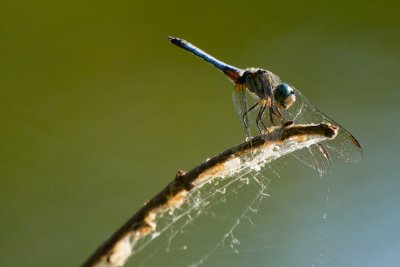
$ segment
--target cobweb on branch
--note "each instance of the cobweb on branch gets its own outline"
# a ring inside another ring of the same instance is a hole
[[[160,234],[156,239],[145,245],[145,249],[133,256],[127,266],[189,266],[193,267],[202,266],[255,266],[251,265],[236,263],[235,258],[246,257],[250,258],[256,253],[264,254],[267,249],[263,243],[267,243],[269,235],[276,235],[282,233],[269,233],[273,231],[279,231],[279,225],[266,230],[261,221],[268,218],[266,208],[270,196],[269,191],[269,185],[274,180],[280,179],[279,173],[288,160],[283,158],[277,162],[267,164],[262,171],[248,170],[227,179],[222,179],[216,183],[208,183],[192,194],[187,203],[170,215],[161,216],[156,224],[160,227]],[[291,222],[297,225],[305,223],[312,225],[324,220],[325,206],[323,202],[317,218],[308,218],[306,222]],[[259,247],[255,246],[258,250],[254,250],[254,246],[258,242]],[[169,228],[162,228],[165,224]]]
[[[141,249],[146,248],[146,256],[139,253],[132,258],[132,266],[199,266],[207,261],[208,257],[220,248],[227,249],[233,253],[240,253],[240,240],[235,235],[235,229],[244,222],[253,226],[252,218],[256,216],[264,199],[269,197],[267,190],[271,180],[258,171],[247,169],[233,177],[223,178],[216,182],[207,183],[191,194],[186,203],[171,213],[164,214],[157,219],[158,230],[156,236],[161,240],[154,240],[150,239],[142,245]],[[268,173],[274,173],[270,165]],[[166,264],[167,257],[171,260],[170,264]],[[196,245],[196,238],[201,244]]]
[[[273,165],[276,159],[296,151],[335,137],[337,133],[337,128],[329,124],[318,125],[295,125],[283,128],[277,128],[266,136],[256,137],[249,141],[227,150],[203,163],[187,173],[178,172],[177,177],[161,192],[150,201],[95,252],[83,266],[123,266],[130,255],[134,255],[131,260],[132,266],[168,266],[167,259],[171,260],[170,266],[199,266],[208,261],[214,253],[228,250],[232,254],[240,253],[241,240],[238,227],[244,224],[255,225],[253,221],[257,216],[264,199],[269,197],[268,186],[273,177],[279,177],[280,169]],[[213,263],[219,266],[224,264]]]

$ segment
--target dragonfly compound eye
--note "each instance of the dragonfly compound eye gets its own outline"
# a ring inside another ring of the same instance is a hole
[[[289,85],[285,83],[280,83],[282,84],[277,85],[274,91],[274,98],[279,108],[286,109],[287,109],[294,103],[296,99],[294,91]]]

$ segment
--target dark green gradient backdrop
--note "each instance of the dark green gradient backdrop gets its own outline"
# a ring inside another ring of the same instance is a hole
[[[256,228],[242,228],[252,236],[262,236],[256,247],[247,247],[238,254],[232,252],[222,261],[208,261],[206,266],[400,266],[399,195],[399,114],[400,21],[398,4],[382,1],[187,1],[135,1],[3,1],[0,10],[0,255],[0,266],[77,266],[110,234],[147,200],[167,184],[178,169],[188,169],[217,152],[241,141],[244,137],[231,102],[231,85],[220,73],[203,62],[169,44],[164,37],[171,35],[187,39],[221,59],[239,67],[255,66],[270,69],[295,86],[323,111],[345,126],[358,138],[364,149],[364,160],[358,165],[336,164],[331,172],[321,178],[311,169],[290,159],[280,178],[273,180],[270,186],[271,197],[264,201]],[[312,221],[324,213],[326,205],[329,220],[315,227]],[[194,232],[188,246],[207,234]]]

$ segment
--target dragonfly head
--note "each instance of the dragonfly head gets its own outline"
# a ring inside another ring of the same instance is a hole
[[[284,109],[288,109],[296,100],[295,94],[293,88],[288,85],[289,84],[284,83],[280,83],[275,87],[274,94],[274,98],[279,108]]]

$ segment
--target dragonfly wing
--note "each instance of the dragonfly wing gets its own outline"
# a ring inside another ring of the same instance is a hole
[[[328,140],[312,146],[307,149],[303,149],[292,154],[295,157],[304,163],[315,168],[321,173],[326,172],[329,168],[332,160],[338,159],[347,162],[358,162],[362,157],[362,150],[360,145],[354,136],[344,128],[319,110],[304,97],[298,90],[294,88],[296,97],[296,101],[294,105],[287,110],[283,111],[285,119],[292,120],[295,124],[308,123],[318,123],[327,122],[338,127],[339,131],[337,137],[331,140]]]
[[[246,137],[250,137],[251,136],[249,124],[249,119],[247,114],[245,113],[248,111],[249,107],[248,107],[246,91],[245,87],[240,85],[235,85],[235,87],[232,94],[234,106],[240,121],[243,127]]]
[[[325,173],[329,170],[331,166],[331,162],[329,154],[323,144],[317,144],[303,149],[292,152],[292,156],[293,156],[301,162],[308,166],[309,166],[317,170],[320,174]]]
[[[256,126],[256,117],[258,113],[259,109],[257,106],[259,102],[258,98],[255,94],[251,92],[244,86],[239,84],[235,84],[235,87],[233,91],[233,98],[234,106],[247,138],[251,136],[251,132],[253,131],[258,133]]]

